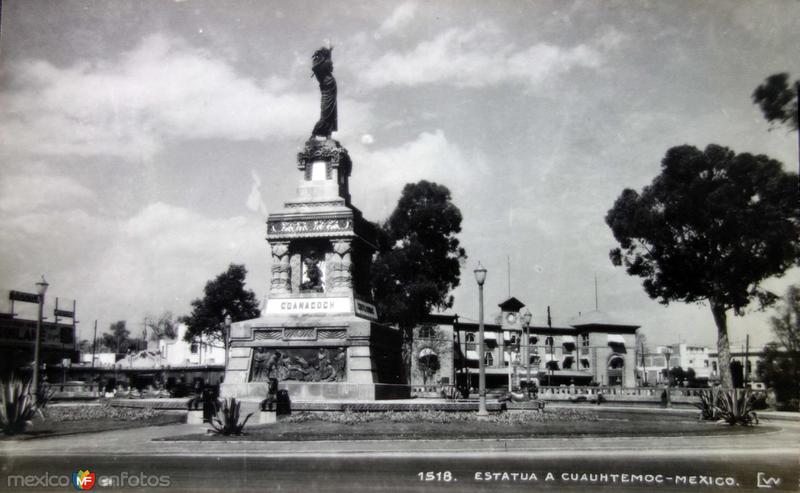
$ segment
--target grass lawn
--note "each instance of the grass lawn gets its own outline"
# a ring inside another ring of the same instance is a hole
[[[0,440],[20,440],[76,434],[80,434],[179,423],[185,420],[184,416],[180,413],[171,413],[149,409],[126,409],[114,408],[104,404],[96,405],[77,404],[64,406],[48,406],[44,412],[45,420],[37,416],[24,434],[9,436],[0,434]]]
[[[623,411],[598,414],[591,411],[574,409],[549,409],[542,413],[532,412],[507,413],[495,415],[487,422],[478,422],[475,413],[410,412],[402,413],[301,413],[282,419],[275,425],[252,426],[245,429],[246,434],[241,436],[222,436],[206,434],[196,434],[162,439],[180,441],[213,441],[217,440],[256,441],[367,440],[398,439],[484,439],[594,436],[604,437],[712,435],[736,433],[762,433],[776,429],[768,426],[746,427],[731,427],[697,420],[692,417],[664,413],[657,415]]]

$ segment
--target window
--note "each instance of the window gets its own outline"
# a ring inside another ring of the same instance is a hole
[[[717,362],[715,361],[713,362],[712,363],[712,369],[715,373],[716,372],[718,368],[717,367]]]
[[[588,347],[589,345],[589,334],[581,334],[581,346],[584,347]]]
[[[704,367],[707,368],[709,367],[709,362],[708,360],[704,360]]]
[[[562,365],[563,369],[567,370],[572,368],[574,360],[573,357],[565,357]]]
[[[484,359],[484,363],[486,366],[490,366],[494,365],[493,356],[491,352],[486,352],[485,355]]]
[[[509,344],[514,345],[517,343],[517,336],[515,335],[511,335],[510,339]]]
[[[466,334],[465,339],[467,343],[474,343],[475,341],[475,334],[471,332],[470,332]]]
[[[538,355],[532,354],[529,358],[529,364],[537,366],[540,364],[541,359]]]
[[[536,345],[538,342],[538,337],[534,336],[530,336],[532,337],[529,337],[529,345]]]
[[[583,358],[582,360],[581,358],[581,368],[584,369],[589,369],[590,367],[590,363],[588,359]]]
[[[190,350],[191,354],[197,354],[199,348],[197,343],[196,342],[192,342],[190,346]]]
[[[436,331],[434,327],[429,325],[420,327],[419,332],[419,337],[423,339],[431,339],[436,337]]]
[[[548,346],[553,346],[554,344],[553,337],[548,336],[545,340],[545,345]]]
[[[609,361],[609,365],[608,368],[611,369],[620,369],[624,368],[624,360],[620,357],[614,357]]]

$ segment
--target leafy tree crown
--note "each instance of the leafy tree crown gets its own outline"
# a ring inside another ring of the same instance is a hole
[[[214,339],[221,340],[223,336],[223,325],[226,314],[230,315],[233,322],[257,318],[261,315],[254,292],[245,288],[246,269],[243,265],[231,264],[226,271],[207,283],[204,289],[204,297],[196,299],[191,302],[192,310],[191,314],[180,319],[188,326],[184,339],[190,341],[201,335]]]
[[[798,218],[797,176],[782,169],[781,163],[762,155],[736,154],[727,148],[711,144],[703,151],[688,145],[671,148],[662,161],[660,174],[640,193],[626,188],[608,212],[606,220],[620,246],[610,251],[612,263],[626,266],[628,274],[644,278],[643,285],[648,295],[664,304],[674,301],[696,302],[706,300],[740,314],[752,299],[757,299],[763,307],[775,302],[776,295],[760,288],[761,280],[780,275],[800,260],[800,222]]]
[[[424,180],[417,183],[406,185],[395,209],[389,218],[379,229],[379,251],[373,264],[371,281],[374,296],[380,312],[385,319],[406,328],[414,326],[435,307],[448,309],[453,303],[453,297],[448,293],[460,283],[460,266],[467,257],[456,235],[461,231],[462,216],[460,211],[451,201],[450,191],[445,186]]]

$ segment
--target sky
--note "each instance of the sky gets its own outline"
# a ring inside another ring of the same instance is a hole
[[[352,202],[372,221],[383,221],[392,212],[404,184],[425,179],[447,185],[464,218],[459,237],[467,253],[452,311],[466,320],[477,320],[478,291],[472,272],[480,261],[488,270],[485,294],[487,315],[511,293],[530,307],[534,324],[545,324],[548,305],[557,324],[594,309],[596,275],[598,308],[614,319],[639,324],[650,345],[682,342],[715,346],[716,332],[709,306],[677,303],[664,306],[646,296],[639,280],[612,265],[607,253],[617,245],[603,217],[625,187],[640,190],[659,173],[661,158],[671,146],[721,144],[739,152],[764,153],[797,171],[797,135],[770,128],[749,96],[768,75],[783,71],[800,77],[800,1],[408,1],[76,1],[5,0],[0,27],[0,288],[32,291],[43,273],[50,284],[48,297],[77,301],[80,338],[90,338],[95,319],[101,332],[116,320],[126,320],[134,335],[140,334],[144,316],[169,311],[184,316],[207,282],[235,262],[248,267],[247,285],[263,301],[268,288],[269,260],[264,219],[293,197],[300,177],[294,158],[319,117],[319,90],[310,70],[310,56],[327,40],[331,40],[339,100],[339,131],[333,136],[349,150],[354,164],[351,185]],[[732,345],[738,350],[749,333],[752,348],[771,340],[767,312],[752,311],[742,317],[729,317]],[[789,284],[800,282],[799,269],[764,284],[781,295]]]

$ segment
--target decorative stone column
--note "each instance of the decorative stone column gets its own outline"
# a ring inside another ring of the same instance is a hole
[[[291,270],[289,259],[289,242],[271,242],[272,258],[271,277],[270,294],[276,294],[291,293],[291,288],[290,276]]]
[[[351,292],[353,284],[352,281],[351,239],[337,239],[331,241],[333,248],[333,253],[331,261],[331,281],[329,285],[332,292]]]

